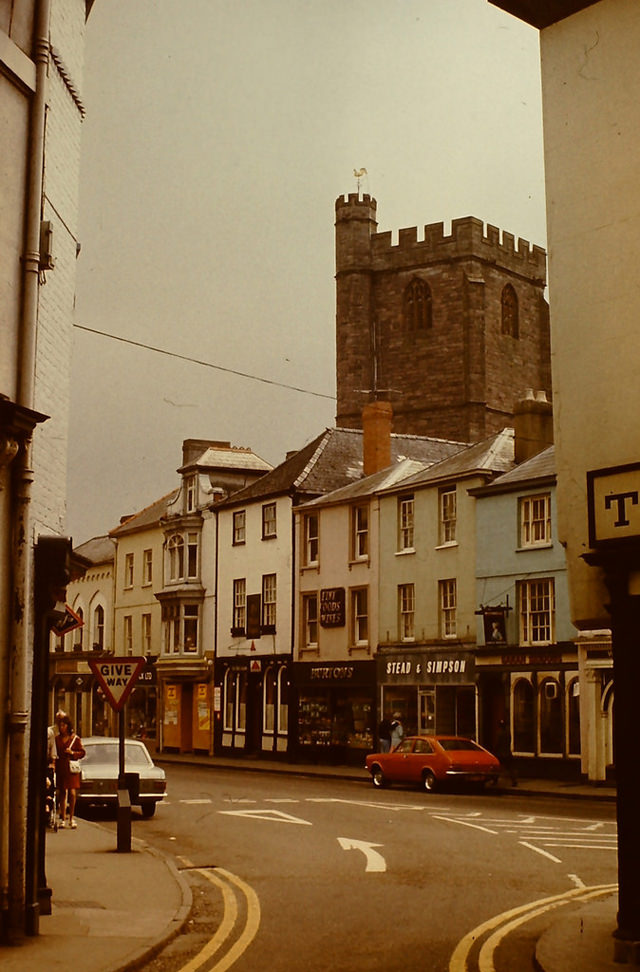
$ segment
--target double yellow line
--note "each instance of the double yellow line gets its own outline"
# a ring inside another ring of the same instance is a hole
[[[194,972],[211,959],[224,945],[236,927],[238,920],[238,900],[234,889],[238,889],[246,900],[246,914],[244,927],[239,936],[230,949],[207,972],[224,972],[232,966],[248,948],[257,933],[260,923],[260,904],[256,892],[238,877],[221,868],[196,868],[195,872],[200,874],[221,890],[224,909],[222,921],[215,934],[196,956],[183,966],[180,972]]]
[[[546,912],[576,900],[583,901],[613,893],[617,888],[617,883],[590,887],[575,888],[563,893],[538,900],[502,913],[486,921],[467,934],[457,945],[449,963],[449,972],[469,972],[469,955],[474,945],[487,933],[493,932],[480,949],[477,966],[479,972],[495,972],[493,956],[501,940],[522,924]]]

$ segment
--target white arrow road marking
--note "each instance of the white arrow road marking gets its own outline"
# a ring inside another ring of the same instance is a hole
[[[382,844],[376,844],[348,838],[338,837],[337,839],[341,847],[346,850],[354,849],[362,851],[365,855],[366,859],[366,872],[386,872],[386,862],[384,858],[381,854],[374,850],[375,847],[382,847]]]
[[[280,822],[312,826],[311,822],[290,815],[278,810],[270,809],[258,809],[254,810],[217,811],[222,814],[248,818],[252,818],[266,820],[274,822]]]
[[[562,863],[561,860],[550,853],[529,843],[525,841],[520,841],[521,845],[522,845],[547,858],[556,863]]]

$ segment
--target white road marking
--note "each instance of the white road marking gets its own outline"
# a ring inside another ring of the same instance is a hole
[[[218,811],[220,814],[278,822],[312,826],[312,822],[304,820],[274,809],[258,809],[254,810]]]
[[[580,879],[578,875],[574,874],[569,874],[568,876],[570,880],[574,883],[576,887],[581,888],[586,888],[586,886],[582,880]]]
[[[463,820],[441,816],[436,814],[432,814],[433,817],[442,821],[454,823],[488,833],[492,835],[498,835],[498,832],[482,826]]]
[[[196,805],[211,804],[213,800],[209,799],[182,799],[178,801],[182,804],[191,805]]]
[[[337,839],[341,847],[346,850],[351,850],[353,849],[361,851],[365,854],[366,862],[365,872],[386,872],[386,862],[384,857],[373,848],[385,846],[384,845],[357,840],[349,838],[339,837]]]
[[[558,858],[548,852],[525,841],[519,841],[522,845],[547,858],[556,863],[562,863],[562,861]]]
[[[306,798],[306,802],[321,803],[338,803],[355,806],[368,807],[393,811],[400,811],[404,810],[424,812],[428,809],[424,804],[418,805],[409,805],[385,803],[376,801],[363,801],[334,798]]]

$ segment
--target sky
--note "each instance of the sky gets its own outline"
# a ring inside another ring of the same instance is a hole
[[[337,196],[358,190],[354,169],[367,169],[359,188],[377,198],[379,231],[389,231],[472,215],[543,247],[546,240],[538,32],[482,0],[136,0],[97,0],[88,21],[82,96],[87,110],[83,130],[80,199],[80,235],[71,391],[67,527],[75,545],[109,530],[177,485],[183,438],[217,439],[248,448],[275,465],[335,422],[335,320],[334,207]]]

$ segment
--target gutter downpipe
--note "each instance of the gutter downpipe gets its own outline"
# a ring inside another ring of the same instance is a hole
[[[12,615],[9,666],[9,848],[8,871],[8,935],[11,942],[22,938],[25,932],[26,823],[27,813],[29,690],[33,641],[33,545],[30,509],[32,484],[34,476],[31,466],[31,438],[27,437],[15,461],[14,498],[12,549]],[[25,250],[23,260],[23,288],[17,382],[17,403],[33,411],[35,392],[35,373],[39,291],[40,232],[42,213],[47,75],[49,60],[49,35],[51,0],[38,0],[33,48],[36,71],[36,83],[29,124],[28,179],[25,203]]]

